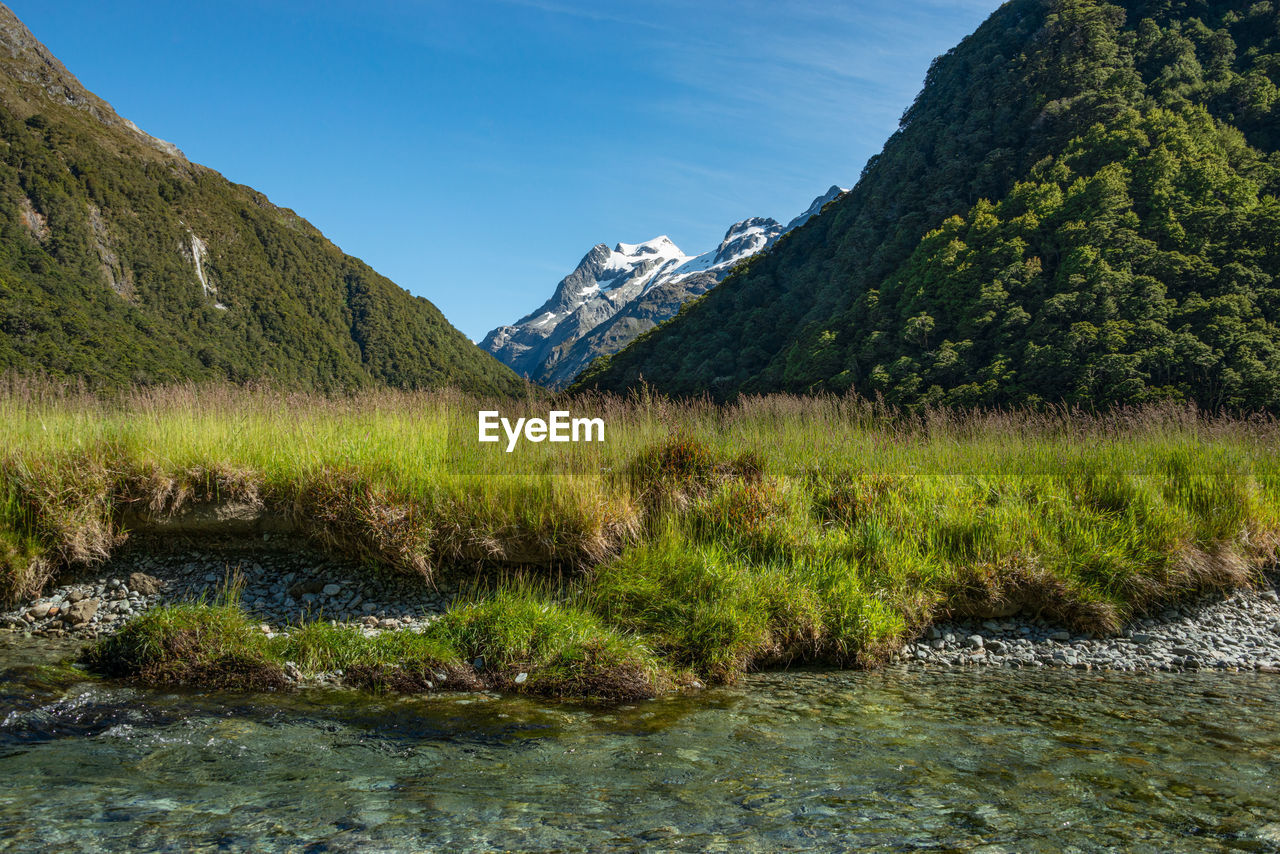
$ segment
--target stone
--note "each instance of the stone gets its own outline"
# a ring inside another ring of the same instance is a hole
[[[1258,840],[1280,844],[1280,822],[1271,822],[1256,829],[1253,834]]]
[[[522,672],[516,676],[514,681],[516,685],[521,685],[525,683],[528,678],[528,673]]]
[[[48,614],[51,608],[50,603],[37,603],[31,607],[26,611],[26,615],[31,618],[37,620],[45,618]]]
[[[966,638],[966,645],[970,648],[979,650],[984,648],[984,639],[979,635],[975,634]]]
[[[339,594],[342,589],[340,585],[331,583],[331,584],[324,585],[320,592],[326,596],[335,596]]]
[[[84,599],[70,605],[64,617],[64,622],[72,626],[81,625],[89,622],[98,611],[99,603],[97,599]]]
[[[162,586],[162,582],[153,576],[140,572],[132,572],[128,579],[128,588],[144,596],[148,596],[155,595],[161,592]]]

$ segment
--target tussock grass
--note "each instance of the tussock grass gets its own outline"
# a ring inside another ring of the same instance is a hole
[[[484,592],[417,638],[368,642],[343,629],[311,628],[297,634],[289,654],[318,668],[360,673],[370,687],[419,686],[441,667],[501,688],[526,671],[522,689],[552,694],[645,695],[695,677],[725,682],[752,668],[802,660],[869,666],[939,617],[1037,613],[1080,629],[1109,633],[1137,614],[1207,590],[1250,584],[1276,555],[1280,534],[1280,427],[1267,417],[1213,417],[1175,406],[1105,413],[896,411],[852,398],[761,397],[721,406],[698,400],[678,403],[646,395],[492,402],[457,395],[378,393],[334,399],[225,387],[150,389],[99,399],[12,382],[0,395],[0,598],[33,594],[62,566],[99,560],[128,534],[124,520],[156,520],[232,502],[283,519],[337,552],[428,580],[442,571],[479,579]],[[498,409],[509,418],[544,414],[552,407],[605,418],[605,444],[521,444],[513,454],[476,441],[476,410]]]
[[[88,649],[84,657],[90,666],[107,675],[134,678],[156,685],[189,685],[207,688],[259,690],[281,688],[287,684],[283,668],[271,657],[267,638],[249,620],[235,600],[220,602],[173,605],[151,610],[129,622],[120,631]]]
[[[316,621],[268,639],[240,608],[233,596],[210,603],[177,604],[153,609],[129,622],[122,630],[90,647],[84,655],[88,664],[106,675],[139,678],[153,684],[193,684],[219,688],[260,690],[285,686],[285,667],[295,666],[304,677],[336,673],[349,684],[369,690],[420,691],[502,689],[555,697],[631,700],[654,697],[674,681],[670,673],[638,639],[604,626],[597,615],[550,601],[526,586],[499,589],[482,599],[454,609],[424,631],[400,630],[368,636],[357,627]]]
[[[672,679],[667,670],[635,635],[617,631],[588,609],[557,601],[550,591],[518,582],[515,586],[499,586],[474,602],[451,609],[427,631],[451,645],[467,659],[481,663],[482,676],[494,687],[511,688],[521,673],[526,673],[525,690],[553,696],[587,696],[608,699],[633,699],[656,696]]]

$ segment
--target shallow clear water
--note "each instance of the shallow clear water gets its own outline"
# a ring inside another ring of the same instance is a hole
[[[1280,678],[1245,674],[1104,675],[1070,671],[795,673],[757,676],[737,688],[610,709],[470,695],[430,699],[371,698],[341,691],[267,697],[143,691],[40,666],[58,654],[30,641],[0,639],[0,848],[15,850],[221,850],[389,851],[434,849],[605,850],[1168,851],[1280,851]]]

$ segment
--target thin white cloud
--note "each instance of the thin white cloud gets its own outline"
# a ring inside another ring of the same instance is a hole
[[[533,9],[550,14],[565,16],[592,21],[616,23],[632,27],[640,27],[656,30],[667,30],[665,25],[652,20],[615,14],[603,10],[598,3],[578,5],[554,2],[550,0],[493,0],[497,3]]]

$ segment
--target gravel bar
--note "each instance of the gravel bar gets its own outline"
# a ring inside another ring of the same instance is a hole
[[[133,549],[64,582],[45,595],[0,614],[0,626],[39,636],[93,638],[113,632],[129,619],[157,605],[215,599],[234,581],[239,587],[239,601],[270,636],[317,619],[359,625],[368,634],[397,629],[421,629],[448,609],[457,591],[443,582],[433,587],[416,578],[383,575],[305,547],[265,549],[220,549],[204,551],[153,552]]]

